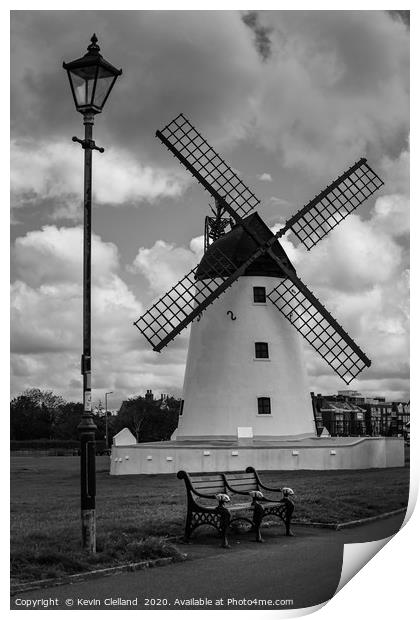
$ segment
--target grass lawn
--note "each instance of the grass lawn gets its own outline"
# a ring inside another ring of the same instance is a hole
[[[133,476],[109,476],[109,457],[97,457],[97,555],[90,558],[85,556],[80,549],[80,514],[79,459],[75,457],[11,457],[11,548],[12,578],[15,583],[58,576],[126,562],[174,554],[177,550],[163,537],[182,534],[185,515],[186,496],[184,484],[173,475]],[[405,467],[368,470],[266,472],[262,477],[267,484],[292,486],[296,495],[295,519],[323,522],[341,522],[375,515],[407,506],[409,487],[409,468]]]

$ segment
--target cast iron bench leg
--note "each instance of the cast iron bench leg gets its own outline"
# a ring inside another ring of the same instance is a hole
[[[192,516],[190,511],[188,511],[187,515],[185,528],[184,539],[183,539],[185,543],[189,543],[190,541],[191,528]]]
[[[229,510],[223,506],[219,506],[216,510],[220,515],[220,527],[222,538],[222,548],[230,548],[227,537],[227,531],[230,525],[231,517]]]
[[[253,521],[256,534],[256,542],[264,542],[262,538],[260,528],[261,524],[264,514],[264,507],[257,503],[254,504]]]
[[[290,528],[291,520],[292,515],[294,510],[294,503],[288,499],[286,497],[284,503],[286,508],[285,517],[286,532],[286,536],[294,536],[294,535]]]

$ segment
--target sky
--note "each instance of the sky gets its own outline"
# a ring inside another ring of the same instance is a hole
[[[95,120],[94,138],[106,153],[93,152],[93,239],[92,300],[93,402],[111,390],[109,408],[117,408],[123,399],[152,389],[155,393],[181,394],[188,341],[188,329],[160,353],[155,353],[132,323],[160,296],[200,260],[202,254],[204,218],[209,212],[210,197],[155,138],[155,133],[182,111],[262,201],[258,211],[271,228],[277,227],[362,156],[384,180],[384,187],[309,252],[289,236],[283,244],[299,275],[372,360],[372,366],[351,383],[349,388],[395,400],[409,399],[409,25],[403,12],[363,11],[74,11],[11,11],[11,396],[31,387],[52,390],[68,400],[81,401],[80,357],[82,344],[82,217],[83,151],[70,137],[83,135],[82,117],[75,110],[62,63],[82,56],[94,31],[105,58],[123,71],[103,111]],[[311,391],[330,394],[347,387],[320,357],[305,349]]]

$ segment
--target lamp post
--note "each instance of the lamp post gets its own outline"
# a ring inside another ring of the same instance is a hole
[[[84,140],[73,136],[72,141],[80,143],[84,151],[84,231],[83,254],[83,353],[81,359],[81,373],[83,377],[83,414],[78,428],[80,432],[81,476],[81,502],[82,542],[83,548],[92,553],[96,553],[96,528],[95,507],[96,485],[95,456],[95,435],[96,427],[92,415],[91,386],[91,222],[92,192],[92,149],[104,153],[104,148],[97,147],[92,137],[93,133],[94,116],[102,111],[117,78],[122,72],[111,65],[101,56],[97,36],[93,34],[85,56],[68,63],[63,63],[63,67],[67,72],[76,110],[82,114],[85,131]]]
[[[106,449],[107,451],[109,447],[108,434],[108,413],[107,398],[109,394],[113,394],[113,390],[105,393],[105,437]]]

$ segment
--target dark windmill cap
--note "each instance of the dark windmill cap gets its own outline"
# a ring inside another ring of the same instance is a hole
[[[224,274],[219,268],[212,270],[211,265],[220,263],[217,259],[218,249],[238,268],[260,247],[247,233],[242,226],[236,225],[232,230],[215,241],[208,249],[198,267],[196,275],[196,279],[227,277],[232,273],[227,270]],[[247,268],[243,275],[250,276],[265,276],[281,278],[287,277],[278,264],[268,253],[264,253]],[[265,242],[272,238],[273,234],[256,211],[244,219],[250,228],[256,232],[261,239]],[[296,272],[281,244],[277,240],[271,247],[274,253],[294,272]]]

